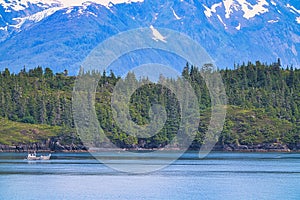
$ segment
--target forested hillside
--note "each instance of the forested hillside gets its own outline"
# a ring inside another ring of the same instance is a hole
[[[300,109],[300,70],[290,67],[282,68],[279,60],[271,64],[264,64],[260,62],[235,65],[233,69],[220,70],[225,85],[228,98],[227,115],[225,125],[217,146],[222,150],[247,149],[255,149],[259,148],[266,149],[286,149],[285,144],[290,149],[300,149],[300,136]],[[12,74],[7,68],[1,73],[0,80],[1,84],[0,91],[0,107],[1,127],[0,132],[2,145],[22,145],[37,143],[45,144],[53,150],[58,149],[52,145],[59,144],[61,149],[65,148],[61,144],[72,146],[79,144],[72,116],[72,91],[76,77],[68,75],[67,71],[54,74],[50,68],[37,67],[28,71],[25,68],[17,74]],[[113,88],[120,78],[115,76],[113,72],[108,73],[86,72],[81,71],[81,76],[95,76],[100,77],[97,89],[95,106],[98,119],[102,128],[109,139],[122,148],[159,148],[169,143],[177,132],[180,120],[179,105],[175,95],[168,89],[158,84],[150,83],[137,90],[131,97],[130,113],[133,121],[140,125],[145,125],[150,122],[149,109],[153,103],[158,103],[166,107],[167,121],[160,133],[148,139],[139,138],[127,135],[114,122],[110,105]],[[204,135],[210,116],[210,98],[209,93],[197,67],[187,64],[182,73],[183,77],[189,81],[194,89],[199,101],[199,106],[201,114],[198,132],[191,148],[199,148],[203,141]],[[137,82],[146,80],[135,77],[134,73],[129,73],[126,78]],[[52,147],[48,146],[51,140]]]

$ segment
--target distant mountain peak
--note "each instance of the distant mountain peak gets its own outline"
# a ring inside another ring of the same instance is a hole
[[[145,0],[0,0],[0,42],[6,40],[11,34],[15,32],[19,32],[31,25],[35,23],[39,22],[58,11],[58,10],[67,9],[66,14],[70,14],[74,7],[83,7],[78,10],[78,15],[83,15],[86,8],[93,3],[104,6],[108,9],[117,4],[121,4],[125,3],[127,4],[139,2],[143,2]],[[87,15],[93,15],[97,17],[93,12],[88,11]]]
[[[35,5],[42,8],[48,8],[52,6],[61,6],[61,4],[59,1],[53,0],[0,0],[0,5],[2,5],[6,12],[16,11],[20,11],[24,10],[28,8],[30,4]]]
[[[116,4],[127,3],[139,2],[143,2],[143,0],[0,0],[0,4],[5,8],[7,12],[12,11],[10,10],[19,11],[24,10],[29,7],[30,4],[35,5],[39,5],[37,6],[45,8],[54,7],[59,7],[63,8],[77,6],[81,6],[85,4],[86,3],[95,3],[100,4],[105,6],[109,6],[110,3]]]

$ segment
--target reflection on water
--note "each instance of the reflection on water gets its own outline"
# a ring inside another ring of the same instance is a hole
[[[50,160],[26,161],[26,153],[0,153],[0,199],[118,199],[242,199],[300,199],[300,154],[292,153],[211,153],[204,159],[198,159],[198,152],[188,152],[171,165],[161,170],[147,174],[127,174],[113,170],[100,162],[87,153],[54,153]],[[112,152],[98,153],[97,158],[113,164],[131,165],[141,161]],[[147,158],[144,164],[158,165],[166,159],[172,158],[172,152],[162,152],[156,158]]]

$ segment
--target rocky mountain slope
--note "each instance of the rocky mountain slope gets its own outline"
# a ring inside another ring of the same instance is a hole
[[[120,32],[141,27],[159,27],[172,29],[186,34],[201,44],[211,56],[219,68],[232,67],[236,63],[259,60],[271,63],[280,57],[283,65],[293,65],[297,67],[300,65],[300,3],[296,0],[205,0],[160,0],[156,1],[148,0],[95,0],[89,1],[81,0],[77,1],[61,0],[0,0],[0,69],[8,67],[17,73],[24,65],[28,68],[39,66],[56,68],[58,72],[67,69],[74,75],[78,70],[81,63],[91,50],[104,40]]]

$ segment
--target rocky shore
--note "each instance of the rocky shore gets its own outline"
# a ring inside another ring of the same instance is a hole
[[[73,144],[63,145],[59,143],[61,142],[55,141],[50,141],[43,143],[37,143],[26,145],[22,144],[18,145],[0,145],[0,152],[28,152],[32,151],[43,152],[85,152],[89,149],[82,144]],[[212,151],[229,152],[300,152],[300,144],[293,144],[269,143],[261,143],[263,144],[247,145],[239,145],[233,144],[215,145]],[[152,149],[142,148],[124,148],[124,150],[138,150],[142,151],[155,150],[159,150],[164,151],[164,148],[156,148]],[[116,149],[110,148],[105,148],[100,150],[112,151]],[[194,147],[189,150],[199,150],[199,147],[197,148]],[[179,148],[174,148],[171,150],[179,150]]]
[[[289,145],[285,144],[277,143],[261,143],[263,144],[249,145],[242,145],[230,144],[220,145],[216,145],[213,150],[216,151],[236,152],[285,152],[300,151],[300,144]]]
[[[0,143],[0,152],[29,152],[33,151],[42,152],[83,152],[88,150],[85,146],[81,144],[77,144],[63,145],[58,142],[52,142],[47,144],[43,143],[37,143],[25,145],[26,144],[14,145],[1,145]]]

